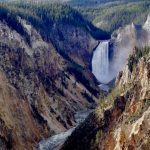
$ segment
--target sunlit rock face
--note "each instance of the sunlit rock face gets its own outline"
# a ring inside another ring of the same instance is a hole
[[[129,56],[129,55],[133,53],[135,47],[140,47],[149,46],[150,44],[150,25],[149,27],[150,21],[150,16],[148,16],[147,20],[143,26],[139,26],[132,23],[132,24],[127,26],[123,28],[121,28],[117,31],[115,37],[114,35],[110,41],[110,50],[109,50],[112,54],[112,56],[109,63],[110,63],[110,71],[115,77],[118,73],[118,72],[122,70],[126,63]]]
[[[41,138],[54,135],[72,127],[76,124],[74,117],[75,112],[96,103],[97,99],[95,96],[90,97],[94,92],[98,94],[99,90],[91,73],[85,69],[84,72],[82,70],[77,72],[71,61],[66,60],[63,56],[60,55],[51,41],[48,42],[44,40],[39,32],[30,24],[20,18],[21,25],[27,32],[30,38],[30,46],[21,33],[15,31],[6,23],[0,21],[0,149],[18,149],[20,150],[25,149],[32,150],[40,140]],[[81,81],[78,74],[84,74],[84,80]],[[85,86],[85,81],[94,82],[90,85],[86,83]],[[88,88],[91,86],[96,88]]]
[[[105,100],[105,106],[103,101],[96,110],[94,114],[91,114],[85,122],[70,136],[68,140],[63,146],[62,150],[84,150],[82,149],[91,150],[123,150],[123,149],[130,150],[128,149],[135,150],[149,150],[150,144],[150,99],[150,52],[143,57],[139,58],[139,63],[137,63],[132,73],[128,65],[125,65],[125,70],[121,71],[116,81],[116,85],[111,94]],[[111,103],[109,100],[112,96]]]
[[[149,29],[150,31],[150,15],[148,15],[147,19],[144,25],[143,26],[144,29]]]
[[[124,28],[118,30],[117,32],[117,36],[111,40],[111,48],[113,52],[113,55],[111,61],[111,69],[114,73],[116,76],[118,72],[123,69],[124,66],[129,56],[132,52],[134,47],[135,47],[136,43],[136,29],[134,24],[131,25],[129,25]]]

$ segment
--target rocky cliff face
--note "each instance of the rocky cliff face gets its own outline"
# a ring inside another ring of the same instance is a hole
[[[97,101],[97,98],[99,94],[99,88],[97,88],[95,80],[93,76],[90,72],[74,62],[83,62],[82,58],[88,48],[93,48],[91,47],[85,47],[83,54],[77,59],[79,53],[75,54],[75,51],[69,55],[75,58],[74,61],[69,60],[64,57],[56,50],[56,46],[58,46],[60,51],[65,42],[58,42],[57,33],[53,36],[56,38],[56,43],[44,41],[39,32],[25,21],[20,18],[21,24],[26,31],[30,38],[30,46],[26,41],[22,35],[14,30],[5,22],[0,22],[0,149],[7,149],[22,150],[27,148],[28,150],[33,149],[42,137],[46,137],[65,130],[75,125],[74,115],[76,111],[89,107],[93,107]],[[76,43],[80,43],[84,47],[83,41],[78,41],[75,35],[72,40],[70,38],[72,34],[78,35],[79,39],[83,39],[87,35],[86,37],[88,45],[93,45],[94,41],[91,37],[82,31],[80,35],[81,29],[74,29],[72,25],[71,30],[63,31],[70,42],[66,48],[70,48],[74,49]],[[65,52],[69,54],[69,50]],[[93,42],[90,42],[91,38]],[[74,39],[74,42],[71,41]],[[88,51],[87,55],[89,55]]]
[[[111,65],[110,70],[114,76],[115,77],[118,73],[118,72],[122,70],[122,69],[125,65],[130,54],[132,54],[134,47],[144,47],[145,45],[150,46],[150,25],[149,27],[150,21],[150,17],[148,16],[146,21],[144,25],[143,26],[139,26],[132,23],[133,24],[128,25],[125,27],[119,29],[112,35],[112,39],[110,41],[111,63],[110,61]]]
[[[80,150],[84,149],[89,150],[95,149],[102,150],[107,150],[136,149],[144,150],[148,150],[150,146],[150,102],[150,90],[149,86],[150,78],[150,54],[148,53],[138,60],[138,61],[131,72],[129,63],[125,68],[124,71],[120,72],[116,82],[116,87],[112,91],[109,96],[102,100],[99,106],[95,112],[75,131],[65,144],[62,149],[67,150],[71,149],[74,150]]]
[[[67,25],[58,24],[54,24],[51,30],[52,34],[52,38],[51,38],[58,51],[64,55],[65,54],[73,61],[83,66],[84,67],[90,68],[91,64],[92,55],[94,48],[98,45],[98,41],[97,41],[87,32],[79,27],[75,28],[73,26]]]
[[[111,118],[115,121],[114,122],[113,124],[111,123],[108,130],[101,135],[98,146],[98,149],[112,149],[116,150],[123,149],[138,149],[145,150],[149,149],[150,131],[150,99],[149,95],[150,91],[149,87],[150,75],[149,77],[150,69],[149,67],[150,63],[150,57],[149,53],[148,55],[141,58],[138,63],[135,67],[133,71],[131,72],[129,68],[129,65],[126,66],[123,72],[121,72],[119,78],[118,76],[117,84],[118,88],[121,92],[118,98],[118,103],[120,103],[120,105],[123,105],[122,99],[125,103],[124,111],[117,118],[118,114],[117,111],[118,109],[113,113]]]

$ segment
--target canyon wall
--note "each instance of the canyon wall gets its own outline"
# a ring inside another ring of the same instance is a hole
[[[98,107],[95,112],[91,114],[83,124],[77,129],[73,133],[71,137],[70,136],[64,145],[63,144],[62,150],[70,150],[68,149],[77,150],[84,150],[82,149],[91,150],[106,150],[110,149],[110,150],[133,149],[148,150],[150,146],[149,139],[150,141],[150,90],[149,86],[150,80],[150,49],[146,50],[144,55],[137,55],[145,49],[139,51],[138,48],[131,57],[129,62],[126,66],[122,72],[120,72],[117,78],[115,87],[107,97],[101,100]],[[131,58],[136,58],[136,62],[134,59]]]
[[[146,21],[144,25],[142,26],[136,25],[132,23],[133,24],[128,25],[125,27],[123,27],[114,32],[110,41],[110,62],[110,71],[112,75],[112,79],[114,76],[115,78],[118,73],[118,72],[122,70],[126,63],[129,57],[129,55],[133,53],[135,47],[139,47],[150,46],[150,25],[149,27],[150,21],[150,16],[148,16]]]
[[[99,96],[100,91],[96,84],[96,80],[90,71],[84,68],[75,62],[82,62],[82,57],[78,57],[78,61],[72,61],[67,59],[60,54],[56,48],[57,42],[53,45],[53,42],[43,40],[39,32],[31,25],[27,21],[20,18],[22,26],[25,30],[30,38],[30,44],[28,44],[23,35],[14,30],[5,22],[0,21],[0,105],[0,149],[12,149],[16,150],[25,149],[35,149],[37,144],[43,137],[47,137],[66,130],[72,127],[76,124],[74,117],[75,112],[87,108],[95,107]],[[74,36],[74,41],[70,46],[68,41],[68,47],[73,46],[79,42]],[[88,39],[86,42],[90,44],[90,39],[94,40],[90,35],[84,40]],[[79,32],[76,33],[76,29],[72,27],[73,32],[69,33],[72,34],[79,34]],[[70,36],[66,31],[65,36],[69,38]],[[84,50],[85,56],[87,47],[84,44],[85,48]],[[60,51],[62,43],[60,41],[59,49]],[[82,34],[89,34],[83,31],[82,31]],[[82,38],[85,36],[78,35]],[[79,55],[75,55],[75,59]],[[89,55],[88,50],[86,55]],[[65,52],[69,55],[68,51]]]

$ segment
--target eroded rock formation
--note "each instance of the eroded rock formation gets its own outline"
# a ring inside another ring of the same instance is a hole
[[[88,118],[72,135],[67,141],[62,148],[62,150],[70,150],[68,149],[76,150],[80,150],[84,149],[89,150],[109,150],[107,149],[114,150],[131,149],[135,150],[137,149],[144,150],[148,150],[150,146],[149,139],[150,141],[150,90],[149,86],[150,80],[150,55],[149,53],[139,59],[137,64],[133,66],[134,68],[131,72],[129,63],[125,68],[124,71],[120,72],[117,78],[116,87],[112,91],[109,96],[102,100],[100,104],[95,113],[91,114]]]
[[[74,126],[75,124],[74,116],[75,112],[84,108],[91,107],[96,104],[99,93],[99,89],[96,85],[96,83],[92,73],[76,63],[75,62],[82,62],[83,55],[76,61],[76,57],[78,57],[78,53],[71,52],[71,56],[67,50],[72,46],[75,47],[76,42],[82,44],[84,48],[83,41],[77,40],[75,35],[74,38],[74,42],[71,43],[70,35],[75,34],[79,34],[79,29],[73,29],[73,25],[71,28],[72,31],[64,31],[65,35],[64,38],[68,38],[70,42],[66,39],[68,43],[66,46],[66,52],[70,58],[74,56],[74,60],[72,61],[64,58],[58,51],[63,51],[61,48],[62,43],[57,41],[57,37],[56,37],[56,43],[48,42],[44,41],[38,31],[25,21],[19,18],[23,27],[26,31],[30,40],[29,45],[22,35],[8,26],[6,22],[0,22],[0,147],[3,149],[7,149],[22,150],[27,148],[28,150],[37,148],[35,147],[42,137],[47,137],[57,133],[59,133]],[[85,38],[81,36],[86,35],[87,43],[90,43],[95,40],[82,30],[82,34],[78,35],[79,39]],[[87,47],[82,51],[86,56],[86,51],[89,47]],[[85,64],[81,63],[85,67],[88,63]],[[55,45],[57,45],[58,50]],[[88,50],[87,55],[89,55]],[[57,36],[57,33],[54,35]]]
[[[136,25],[133,23],[124,27],[119,29],[113,33],[112,38],[110,41],[110,55],[111,59],[110,64],[111,64],[110,69],[111,75],[112,73],[112,78],[117,76],[115,75],[117,75],[119,71],[121,71],[124,67],[130,54],[132,54],[135,47],[139,47],[150,46],[150,25],[149,27],[150,21],[150,16],[148,16],[146,21],[144,25],[142,26]]]

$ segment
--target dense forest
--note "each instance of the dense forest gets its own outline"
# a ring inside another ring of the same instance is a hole
[[[101,30],[95,27],[91,22],[84,19],[82,15],[76,10],[66,4],[61,4],[43,3],[37,4],[22,2],[18,2],[16,3],[0,3],[0,20],[3,21],[7,22],[11,27],[21,34],[26,36],[26,34],[19,21],[18,17],[20,17],[23,19],[25,19],[31,24],[41,33],[44,38],[48,40],[50,38],[50,34],[51,28],[54,24],[60,24],[58,23],[65,24],[69,24],[74,26],[83,28],[83,29],[88,31],[93,37],[97,39],[105,37],[109,39],[109,35]]]
[[[114,31],[120,27],[124,26],[133,22],[136,24],[140,24],[145,21],[145,20],[147,16],[150,12],[150,1],[148,0],[119,0],[121,1],[115,0],[81,0],[83,1],[77,0],[69,0],[71,1],[63,0],[54,1],[56,2],[66,2],[62,5],[57,3],[53,4],[51,3],[49,2],[55,2],[53,1],[55,0],[51,0],[48,2],[50,3],[44,1],[43,5],[42,3],[31,5],[31,3],[28,4],[22,1],[21,3],[11,4],[7,4],[7,6],[3,4],[0,5],[1,9],[1,13],[5,7],[5,10],[10,11],[15,14],[25,18],[30,22],[40,29],[40,31],[43,30],[49,30],[46,25],[47,23],[51,25],[55,22],[67,23],[82,27],[90,32],[96,39],[103,38],[109,38],[109,34],[110,34]],[[71,8],[74,7],[75,9]],[[94,27],[97,26],[98,28]],[[94,24],[95,26],[92,25]]]
[[[112,32],[120,27],[124,26],[133,22],[137,24],[139,24],[143,23],[146,19],[147,16],[150,12],[150,1],[148,0],[122,0],[118,1],[114,0],[109,0],[104,2],[103,0],[95,0],[94,2],[90,0],[85,0],[81,2],[83,2],[82,4],[84,5],[78,5],[77,0],[74,1],[77,3],[71,3],[77,10],[81,12],[83,16],[84,16],[89,20],[93,22],[96,26],[108,32],[112,33]]]
[[[83,1],[79,0],[70,0],[69,3],[73,5],[78,5],[79,6],[80,5],[85,6],[90,5],[94,5],[92,6],[99,4],[103,4],[111,2],[118,2],[116,1],[123,2],[131,2],[140,1],[138,0],[81,0]]]

